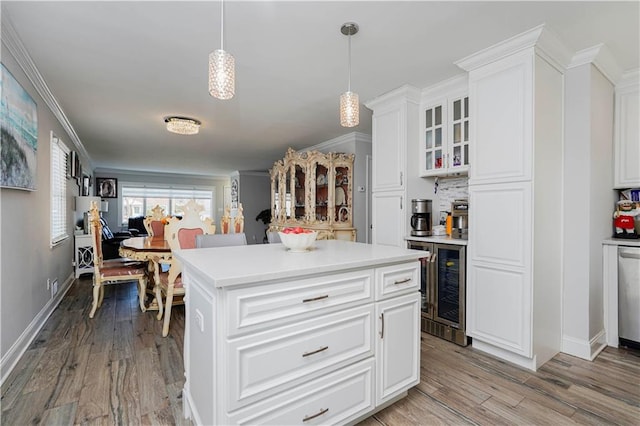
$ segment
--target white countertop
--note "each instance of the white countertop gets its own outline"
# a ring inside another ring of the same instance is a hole
[[[464,239],[457,239],[445,236],[432,236],[426,237],[406,236],[405,239],[407,241],[417,241],[434,243],[438,243],[468,246],[468,240]]]
[[[623,246],[636,247],[640,247],[640,239],[636,239],[610,238],[611,239],[606,239],[603,241],[603,245],[612,245]]]
[[[423,256],[424,252],[387,246],[366,244],[335,240],[324,240],[315,242],[315,248],[309,252],[299,253],[289,253],[282,244],[263,244],[184,250],[175,251],[174,255],[183,263],[185,269],[192,268],[207,277],[214,286],[219,288],[250,283],[302,276],[329,273],[356,268],[361,268],[416,260]]]

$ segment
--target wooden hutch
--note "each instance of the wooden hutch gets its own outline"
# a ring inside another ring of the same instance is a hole
[[[271,185],[271,214],[272,220],[269,231],[279,231],[286,227],[300,227],[317,231],[318,235],[317,239],[335,239],[356,241],[356,230],[353,226],[353,192],[352,188],[354,155],[341,153],[297,152],[289,148],[283,160],[276,161],[270,171]]]

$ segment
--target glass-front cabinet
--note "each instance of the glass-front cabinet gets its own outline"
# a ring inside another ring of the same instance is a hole
[[[276,161],[271,171],[272,221],[269,231],[278,231],[286,227],[301,227],[318,231],[318,239],[341,239],[355,241],[356,231],[353,227],[353,203],[352,196],[353,154],[333,153],[324,154],[316,151],[304,152],[297,152],[290,148],[287,152],[284,159]]]
[[[439,176],[455,174],[467,174],[469,167],[469,119],[469,100],[466,87],[466,78],[457,78],[424,91],[421,106],[421,113],[420,124],[421,130],[420,153],[420,176]]]

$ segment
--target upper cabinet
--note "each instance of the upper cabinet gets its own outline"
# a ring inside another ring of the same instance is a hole
[[[356,232],[353,226],[353,201],[352,192],[354,154],[331,153],[325,154],[316,151],[306,152],[297,152],[290,148],[283,159],[276,162],[270,172],[271,177],[272,215],[271,231],[278,231],[285,227],[296,226],[317,230],[319,239],[340,239],[355,240]]]
[[[639,71],[632,73],[620,84],[616,88],[615,114],[614,165],[614,188],[640,188],[640,165],[638,160],[640,156],[640,129],[639,125],[640,109],[640,98]]]
[[[464,74],[422,91],[420,126],[421,131],[419,152],[420,166],[420,177],[441,176],[455,174],[466,174],[469,169],[469,156],[470,128],[469,99],[467,95],[467,78]]]

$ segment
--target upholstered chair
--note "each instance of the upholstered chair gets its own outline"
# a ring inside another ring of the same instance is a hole
[[[164,210],[161,206],[157,205],[152,209],[152,215],[144,217],[144,225],[148,235],[157,238],[164,238],[164,231],[165,225],[168,219],[165,215]]]
[[[185,292],[181,276],[182,266],[178,259],[174,256],[167,262],[157,258],[153,259],[154,264],[155,292],[159,308],[157,319],[161,320],[164,315],[163,330],[163,337],[168,335],[171,316],[171,309],[174,304],[181,303]],[[165,237],[172,251],[183,249],[196,249],[196,235],[215,234],[215,226],[209,218],[201,219],[199,212],[203,209],[194,200],[190,200],[184,207],[184,216],[180,219],[173,217],[169,219],[165,229]],[[162,264],[168,263],[169,267],[167,272],[163,272]]]

